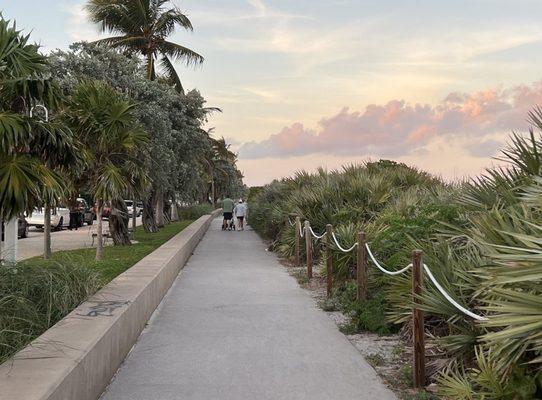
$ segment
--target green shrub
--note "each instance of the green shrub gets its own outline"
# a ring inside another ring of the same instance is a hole
[[[374,332],[380,334],[390,334],[393,330],[393,326],[388,323],[386,317],[387,300],[384,293],[380,292],[364,301],[357,301],[357,286],[355,281],[350,281],[343,287],[334,291],[334,300],[339,310],[350,318],[350,322],[347,326],[343,327],[343,332],[351,334],[366,331]]]
[[[195,220],[199,218],[204,215],[211,214],[213,211],[213,206],[207,202],[203,204],[195,205],[187,207],[180,207],[178,212],[180,220]]]
[[[103,282],[98,272],[94,271],[90,268],[66,262],[53,264],[46,267],[33,265],[5,266],[0,266],[0,364],[32,340],[65,316],[100,288]]]

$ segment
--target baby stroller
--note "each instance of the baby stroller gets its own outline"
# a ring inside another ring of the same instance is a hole
[[[231,219],[226,221],[226,226],[224,225],[222,226],[222,230],[234,231],[236,230],[236,226],[234,220],[234,218]]]

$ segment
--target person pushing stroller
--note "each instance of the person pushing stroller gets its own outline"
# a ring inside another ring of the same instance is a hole
[[[227,197],[222,201],[223,217],[222,231],[223,230],[231,230],[232,221],[233,221],[234,202],[231,198]]]

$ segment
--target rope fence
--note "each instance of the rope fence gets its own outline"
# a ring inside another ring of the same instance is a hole
[[[404,268],[400,270],[396,271],[390,271],[381,266],[374,256],[368,244],[364,244],[367,250],[367,252],[375,266],[384,273],[391,276],[394,276],[402,274],[411,268],[412,268],[413,264],[409,264]]]
[[[319,240],[323,238],[326,234],[326,232],[322,233],[324,234],[318,235],[313,231],[312,226],[311,228],[309,224],[309,229],[311,234],[315,239]]]
[[[353,246],[352,246],[348,249],[343,248],[338,241],[336,236],[335,233],[332,232],[332,237],[338,249],[342,251],[344,253],[348,253],[355,249],[358,245],[357,241]]]
[[[364,232],[359,232],[356,243],[348,248],[343,247],[335,234],[332,225],[326,225],[326,231],[319,235],[314,232],[309,221],[305,221],[303,229],[300,217],[296,217],[294,224],[288,217],[288,222],[291,227],[295,227],[296,238],[295,265],[300,266],[300,256],[301,238],[305,238],[308,279],[312,279],[312,253],[313,239],[318,240],[326,239],[325,252],[327,276],[327,296],[331,296],[333,285],[333,262],[332,253],[334,244],[337,250],[348,254],[357,248],[357,300],[363,300],[367,298],[366,290],[367,262],[368,258],[382,273],[392,276],[397,276],[403,274],[412,269],[413,329],[414,351],[413,373],[414,377],[414,386],[421,389],[426,383],[425,362],[425,333],[423,312],[420,308],[420,299],[423,289],[423,273],[425,272],[429,280],[449,303],[462,313],[478,321],[484,321],[488,319],[469,310],[457,302],[443,287],[437,280],[427,265],[422,262],[423,253],[419,250],[413,251],[412,262],[402,269],[391,271],[385,268],[378,262],[366,241]]]

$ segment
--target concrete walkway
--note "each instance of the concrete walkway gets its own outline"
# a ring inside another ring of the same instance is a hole
[[[396,399],[393,393],[382,384],[376,374],[325,313],[317,309],[314,301],[280,265],[273,254],[266,252],[264,244],[254,232],[220,232],[220,220],[215,220],[183,271],[155,314],[103,397],[106,400],[246,400],[284,399],[331,400],[381,400]]]

